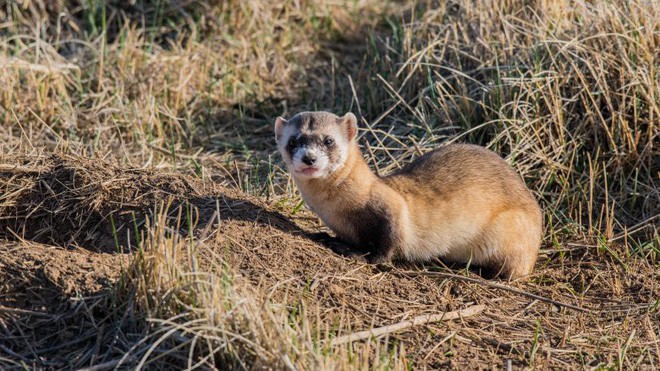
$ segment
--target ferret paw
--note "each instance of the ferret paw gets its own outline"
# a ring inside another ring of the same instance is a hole
[[[330,248],[337,254],[342,256],[359,260],[366,254],[362,251],[357,250],[353,247],[344,243],[336,242],[331,244]]]
[[[323,243],[330,242],[336,240],[336,238],[325,232],[318,232],[316,233],[309,233],[308,236],[310,239]]]
[[[350,246],[345,243],[339,239],[327,233],[323,232],[315,233],[309,235],[310,238],[324,245],[332,250],[337,253],[344,255],[342,252],[350,250]]]
[[[382,254],[376,254],[372,253],[366,256],[366,261],[370,264],[378,265],[386,263],[387,263],[391,260],[386,255]]]
[[[363,255],[360,253],[355,251],[355,249],[341,240],[328,234],[324,232],[320,232],[318,233],[314,233],[309,235],[310,238],[316,241],[321,243],[332,250],[334,252],[340,255],[349,257],[357,255]]]
[[[368,259],[369,254],[364,250],[357,248],[346,243],[339,239],[324,232],[320,232],[307,235],[312,239],[321,243],[332,250],[335,253],[342,256],[360,261],[370,263]]]
[[[347,244],[341,242],[338,242],[330,244],[330,248],[337,254],[347,258],[362,262],[367,262],[366,256],[368,255],[365,251],[361,250]]]

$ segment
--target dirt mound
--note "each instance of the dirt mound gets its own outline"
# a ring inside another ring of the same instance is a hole
[[[260,200],[215,184],[184,176],[144,170],[126,169],[101,161],[58,155],[45,157],[7,159],[0,169],[0,233],[6,240],[0,244],[0,324],[3,332],[0,344],[9,357],[38,366],[57,366],[58,348],[51,343],[66,340],[46,333],[84,334],[88,340],[103,343],[101,335],[92,340],[89,320],[66,323],[72,310],[71,297],[91,298],[114,284],[129,256],[109,253],[139,247],[140,236],[159,211],[170,215],[172,232],[214,235],[207,245],[217,254],[221,254],[240,279],[271,289],[274,300],[296,308],[298,298],[303,298],[307,311],[329,326],[340,324],[355,331],[401,322],[422,315],[461,309],[478,303],[487,307],[480,315],[455,321],[424,325],[391,336],[404,344],[417,367],[479,367],[485,364],[498,365],[511,358],[515,364],[563,367],[578,362],[586,367],[613,362],[620,356],[620,339],[629,339],[624,347],[644,364],[657,361],[658,300],[660,291],[655,268],[643,260],[631,256],[624,265],[595,246],[570,244],[542,254],[535,275],[527,282],[508,283],[484,280],[466,271],[459,275],[436,266],[424,267],[402,265],[374,266],[339,256],[309,236],[319,228],[278,212]],[[19,335],[16,329],[40,316],[46,318],[30,336]],[[96,351],[119,355],[127,350],[114,343],[96,346]],[[79,365],[94,364],[107,358],[81,357]],[[101,310],[111,302],[106,295],[93,310]]]
[[[15,235],[34,241],[61,246],[81,246],[93,251],[116,252],[121,248],[134,247],[139,244],[139,233],[144,227],[155,206],[166,205],[175,209],[180,206],[184,197],[199,209],[204,207],[204,196],[209,196],[210,189],[204,184],[179,176],[134,169],[124,170],[106,162],[62,155],[54,155],[47,157],[36,157],[10,158],[0,169],[0,195],[3,205],[0,209],[0,232],[8,236]]]

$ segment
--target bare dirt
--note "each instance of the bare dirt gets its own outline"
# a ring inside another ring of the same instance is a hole
[[[113,294],[121,284],[121,273],[140,244],[141,233],[150,223],[158,209],[167,210],[174,220],[182,210],[190,210],[195,227],[172,225],[180,234],[214,227],[219,233],[215,245],[240,278],[264,287],[275,287],[272,300],[286,302],[291,297],[305,297],[307,310],[329,324],[342,322],[354,331],[396,323],[416,316],[460,309],[477,304],[486,305],[483,313],[473,317],[421,326],[390,336],[404,344],[414,367],[499,368],[510,358],[514,365],[566,368],[616,363],[625,354],[639,366],[660,366],[660,343],[658,302],[660,290],[657,268],[633,254],[624,263],[589,242],[567,243],[543,250],[534,275],[527,282],[486,281],[473,272],[453,270],[455,274],[474,279],[470,283],[458,277],[434,276],[439,266],[412,266],[399,263],[379,267],[337,255],[311,236],[321,225],[307,214],[293,216],[277,211],[275,206],[211,182],[153,170],[129,169],[97,159],[52,154],[52,156],[6,157],[0,163],[0,364],[53,368],[66,367],[64,352],[73,346],[97,344],[88,348],[101,353],[110,349],[107,340],[119,344],[126,335],[108,334],[92,319],[112,312]],[[490,283],[503,285],[518,292],[493,287]],[[584,309],[568,309],[561,303]],[[287,295],[293,290],[301,295]]]

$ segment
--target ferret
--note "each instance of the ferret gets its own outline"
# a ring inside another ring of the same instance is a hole
[[[497,276],[513,279],[529,275],[533,270],[542,238],[543,228],[542,212],[535,198],[517,173],[497,154],[480,146],[465,144],[450,144],[426,153],[398,171],[381,177],[372,172],[363,157],[356,140],[358,129],[356,115],[348,113],[341,117],[328,112],[302,112],[287,120],[278,116],[274,128],[277,147],[305,202],[336,235],[342,241],[350,246],[367,252],[366,258],[369,263],[381,263],[396,259],[413,262],[423,262],[438,258],[453,262],[472,264],[490,269]]]

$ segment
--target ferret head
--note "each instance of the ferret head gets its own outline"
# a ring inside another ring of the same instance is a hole
[[[355,139],[357,132],[357,119],[352,113],[348,113],[341,118],[329,112],[302,112],[288,120],[278,117],[275,123],[275,134],[278,148],[291,174],[297,179],[325,178],[343,166],[348,157],[350,147]]]

